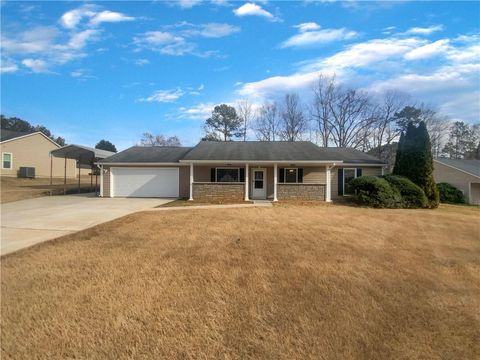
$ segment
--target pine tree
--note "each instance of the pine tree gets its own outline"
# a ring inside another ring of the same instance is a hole
[[[405,176],[423,189],[427,197],[430,209],[438,207],[439,199],[438,191],[433,176],[433,160],[430,140],[425,123],[422,120],[417,128],[411,121],[408,125],[405,134],[401,139],[401,146],[399,146],[399,155],[397,152],[397,159],[393,173],[397,175]]]

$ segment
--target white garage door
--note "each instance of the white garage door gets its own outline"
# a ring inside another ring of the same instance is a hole
[[[179,197],[179,168],[114,168],[111,170],[112,178],[112,186],[113,192],[112,196],[117,197]]]

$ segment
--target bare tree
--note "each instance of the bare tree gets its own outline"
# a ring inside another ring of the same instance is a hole
[[[243,124],[242,132],[243,137],[243,141],[246,141],[247,134],[247,130],[254,117],[255,112],[254,114],[253,104],[247,99],[243,99],[243,100],[238,101],[236,110],[239,117]]]
[[[181,144],[180,140],[177,136],[165,137],[166,136],[160,134],[158,135],[154,135],[148,132],[142,133],[142,137],[140,141],[140,146],[181,146]]]
[[[288,141],[294,141],[301,140],[304,133],[308,128],[308,124],[301,106],[299,96],[296,94],[286,94],[284,100],[284,102],[282,107],[280,127],[280,135],[283,140]]]
[[[255,124],[255,131],[257,139],[263,141],[275,141],[278,134],[279,129],[279,125],[278,108],[276,103],[270,103],[266,102],[258,109]]]
[[[450,119],[446,116],[440,114],[435,110],[433,108],[422,103],[419,107],[421,111],[420,118],[425,122],[430,138],[432,149],[432,153],[433,157],[439,157],[445,144],[447,140],[452,123]]]
[[[330,122],[332,113],[330,109],[333,99],[335,91],[335,77],[328,77],[321,74],[318,79],[313,85],[313,91],[314,95],[313,100],[313,105],[311,111],[311,117],[315,124],[316,129],[320,138],[320,144],[324,147],[328,147],[331,134],[331,129]]]
[[[383,96],[379,104],[374,109],[374,113],[375,121],[373,125],[371,144],[371,148],[376,149],[376,156],[382,158],[383,154],[382,153],[385,149],[389,149],[389,146],[383,146],[385,145],[389,145],[399,136],[400,132],[396,124],[396,119],[395,114],[397,113],[407,104],[409,97],[405,94],[395,90],[389,90],[383,94]]]
[[[370,135],[369,131],[374,123],[375,119],[371,102],[367,93],[354,89],[344,89],[340,86],[335,86],[332,100],[329,104],[331,115],[327,121],[331,129],[331,136],[336,146],[341,147],[351,147],[356,149],[362,147],[364,139]]]

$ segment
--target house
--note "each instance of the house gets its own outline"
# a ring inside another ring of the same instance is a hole
[[[20,167],[31,167],[35,168],[35,177],[50,177],[51,165],[52,167],[52,177],[63,177],[66,166],[67,177],[72,178],[76,178],[76,160],[53,158],[49,155],[51,151],[60,148],[60,145],[55,142],[41,132],[27,133],[1,129],[0,135],[1,155],[2,164],[1,167],[1,176],[7,176],[16,177]]]
[[[215,142],[203,141],[193,147],[143,147],[135,146],[98,162],[101,169],[101,197],[180,197],[192,200],[206,200],[211,199],[237,201],[256,199],[289,200],[323,200],[328,201],[351,193],[349,182],[360,175],[379,175],[383,173],[383,168],[386,164],[374,157],[353,149],[345,148],[321,148],[310,142],[261,142],[257,141],[237,142]]]
[[[437,183],[445,182],[450,184],[462,191],[465,199],[468,203],[473,204],[480,205],[480,160],[449,159],[443,158],[434,159],[434,178]]]

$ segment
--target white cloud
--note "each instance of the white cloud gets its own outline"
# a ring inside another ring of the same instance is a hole
[[[182,56],[186,54],[193,54],[196,48],[195,44],[188,42],[181,36],[176,35],[169,32],[159,31],[151,31],[134,38],[134,43],[147,49],[159,52],[166,55],[178,56]]]
[[[275,98],[287,92],[297,92],[308,96],[312,84],[320,73],[327,75],[335,74],[339,81],[376,93],[391,89],[399,90],[413,95],[415,99],[439,106],[440,111],[454,119],[460,119],[464,121],[477,122],[480,117],[480,91],[478,87],[480,80],[480,46],[469,37],[460,37],[432,42],[416,38],[402,38],[393,37],[384,39],[377,39],[355,44],[330,56],[302,62],[295,73],[289,75],[269,77],[258,81],[240,84],[237,94],[259,100]],[[428,71],[413,61],[434,56],[438,60],[433,64],[429,64]]]
[[[174,102],[184,95],[184,91],[178,88],[176,89],[162,90],[158,90],[154,92],[150,97],[144,98],[139,99],[139,101],[144,102],[150,102],[169,103]]]
[[[368,66],[390,58],[398,57],[415,48],[425,43],[417,39],[410,38],[408,39],[375,39],[362,43],[355,44],[348,48],[347,50],[341,51],[323,61],[321,65],[334,68],[358,67]]]
[[[196,43],[192,42],[190,38],[197,37],[218,38],[230,35],[241,30],[238,27],[223,23],[212,23],[196,25],[185,22],[163,27],[172,31],[150,31],[135,37],[134,42],[137,46],[162,53],[166,55],[182,56],[187,54],[202,57],[218,56],[218,51],[199,51]]]
[[[321,27],[321,26],[314,22],[308,22],[306,23],[302,23],[294,26],[294,28],[296,28],[301,32],[316,30],[320,29]]]
[[[90,22],[93,25],[98,25],[105,22],[113,22],[132,21],[136,19],[133,17],[127,16],[121,13],[106,10],[101,12],[100,12],[93,16]]]
[[[203,85],[205,84],[201,84],[198,88],[199,91],[203,90],[205,86]]]
[[[137,59],[135,62],[136,65],[141,66],[149,64],[151,62],[147,59]]]
[[[63,14],[60,19],[60,23],[65,27],[69,29],[73,29],[81,22],[83,18],[87,17],[91,17],[95,16],[96,12],[96,6],[92,5],[85,5],[76,9],[68,11]]]
[[[180,117],[195,120],[204,120],[210,117],[213,109],[216,105],[213,103],[201,103],[192,107],[186,108],[188,107],[183,107],[179,108],[180,116]]]
[[[433,25],[429,27],[413,27],[407,30],[406,33],[407,34],[427,35],[431,34],[434,32],[440,31],[443,30],[443,26],[441,25]]]
[[[182,33],[188,36],[199,36],[209,38],[218,38],[227,36],[240,31],[239,27],[224,23],[210,23],[201,25],[196,29],[187,30]]]
[[[18,66],[13,62],[9,60],[5,59],[1,59],[0,62],[0,73],[12,73],[17,71],[18,70]]]
[[[96,79],[96,77],[92,75],[91,75],[89,71],[84,69],[77,69],[73,71],[69,74],[73,77],[81,80],[92,79]]]
[[[325,29],[313,31],[300,30],[301,32],[291,37],[282,43],[281,47],[285,48],[288,47],[303,47],[327,43],[335,41],[346,40],[351,39],[357,36],[357,32],[348,30],[344,28],[338,29]]]
[[[445,53],[449,50],[449,40],[443,39],[444,40],[439,40],[429,44],[416,48],[404,55],[405,59],[410,60],[419,60],[429,58],[433,56]]]
[[[48,72],[48,65],[44,60],[27,58],[27,59],[22,60],[22,64],[34,72],[38,73],[47,72]]]
[[[182,8],[186,9],[191,8],[197,5],[198,5],[203,1],[201,0],[178,0],[173,2],[175,3],[173,4],[177,5]]]
[[[124,21],[129,21],[135,19],[120,13],[106,10],[100,11],[100,6],[88,4],[66,12],[59,18],[59,23],[63,28],[55,26],[42,26],[32,27],[23,32],[11,33],[2,32],[1,49],[3,53],[35,72],[47,72],[49,68],[67,63],[87,56],[86,47],[100,38],[101,31],[99,27],[102,23]]]
[[[74,49],[81,49],[85,47],[90,40],[92,40],[99,35],[99,31],[94,29],[89,29],[73,34],[68,42],[67,48]]]
[[[266,18],[270,20],[276,20],[276,17],[272,14],[264,9],[260,6],[254,3],[245,3],[245,4],[236,9],[233,10],[234,14],[239,17],[248,16],[258,16]]]
[[[14,37],[10,38],[3,33],[2,36],[1,46],[3,51],[10,53],[37,53],[50,50],[54,45],[54,43],[59,34],[58,30],[54,27],[40,26],[18,33]]]
[[[74,29],[78,25],[85,19],[90,19],[89,24],[95,26],[105,22],[112,22],[131,21],[135,19],[122,13],[105,10],[103,11],[98,11],[98,6],[89,4],[80,7],[76,9],[68,11],[62,15],[60,19],[60,23],[66,28],[70,29]]]

